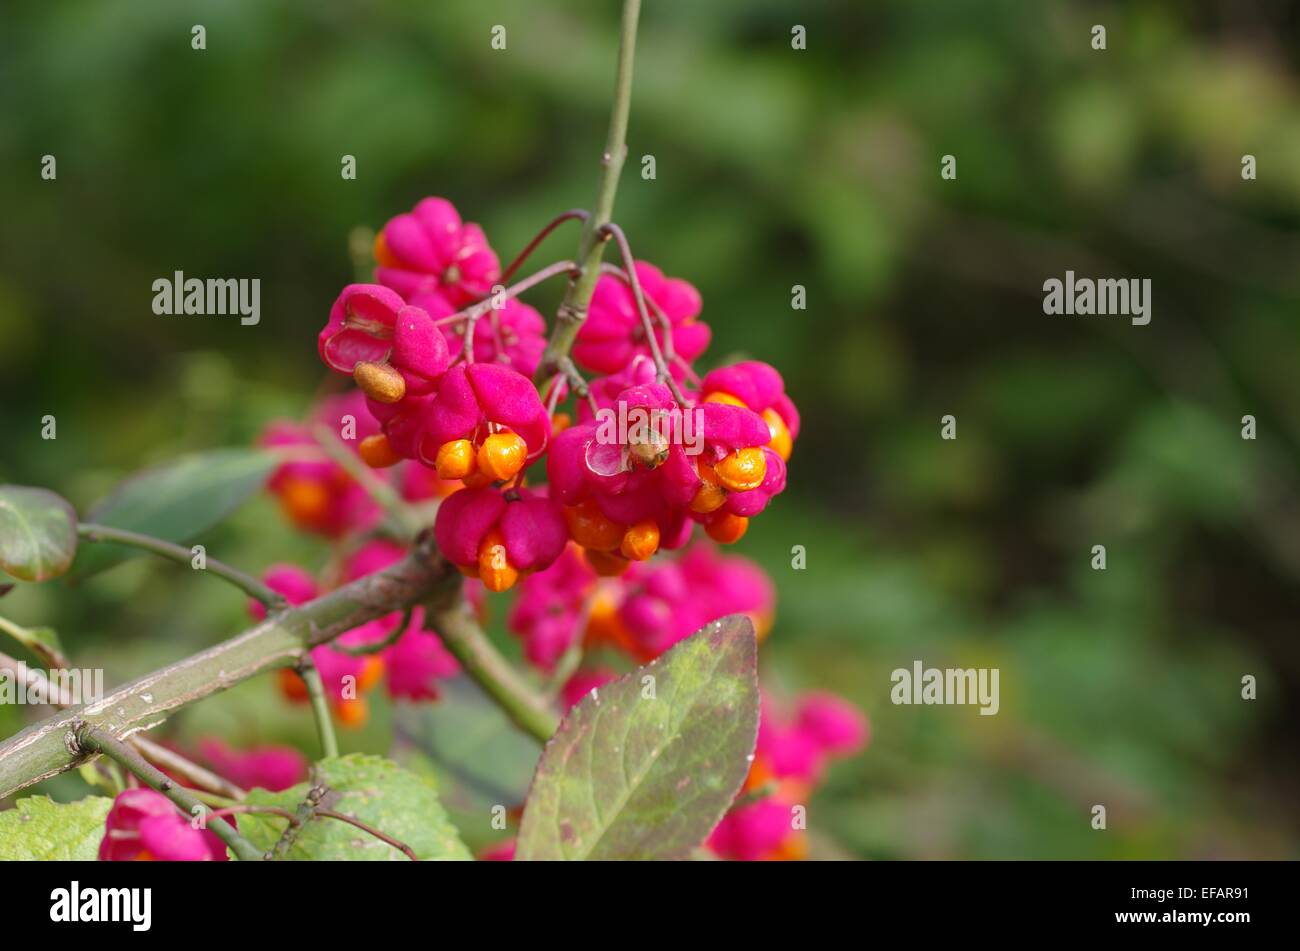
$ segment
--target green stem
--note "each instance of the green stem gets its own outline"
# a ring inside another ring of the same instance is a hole
[[[347,447],[329,427],[323,424],[317,424],[311,433],[324,453],[341,467],[355,480],[388,515],[399,537],[406,538],[412,537],[424,527],[422,519],[401,497],[391,484],[379,475]]]
[[[156,765],[166,767],[172,774],[181,776],[193,787],[198,787],[199,791],[209,791],[228,800],[242,800],[246,795],[245,791],[236,785],[175,752],[138,734],[131,737],[129,742],[138,749],[145,758]],[[71,706],[65,697],[56,695],[56,688],[44,673],[28,667],[6,654],[0,652],[0,669],[14,676],[25,675],[29,691],[34,691],[47,702],[62,709]]]
[[[314,784],[309,790],[304,800],[290,819],[284,831],[267,856],[268,860],[282,860],[288,853],[305,826],[314,816],[328,789],[322,784]]]
[[[432,607],[430,612],[432,624],[449,652],[453,654],[468,674],[502,709],[516,725],[543,743],[550,739],[557,728],[559,720],[547,700],[530,686],[490,641],[473,618],[462,597],[453,597],[447,606]]]
[[[315,719],[322,752],[325,758],[334,758],[339,756],[339,750],[332,722],[328,699],[318,670],[308,655],[304,657],[298,667],[298,671],[306,686],[313,714]]]
[[[376,654],[396,644],[410,627],[413,608],[408,608],[403,614],[402,618],[389,634],[379,641],[374,641],[357,645],[347,645],[337,642],[332,646],[335,651],[351,656],[368,656]]]
[[[568,353],[585,318],[600,272],[600,265],[607,239],[600,231],[611,220],[619,178],[627,152],[626,135],[628,125],[635,44],[641,0],[624,0],[615,87],[605,150],[601,159],[596,198],[591,215],[584,222],[577,259],[582,271],[571,283],[558,309],[556,323],[535,377],[540,386],[557,370],[559,358]]]
[[[75,732],[77,743],[82,751],[102,753],[133,774],[147,785],[165,796],[180,808],[187,818],[208,813],[208,807],[183,787],[179,786],[143,758],[134,748],[89,724],[83,723]],[[212,817],[206,826],[227,845],[239,860],[260,861],[263,854],[225,820]]]
[[[297,664],[305,652],[365,623],[428,600],[450,581],[449,568],[437,552],[431,536],[421,536],[410,554],[395,565],[345,585],[313,601],[275,613],[239,635],[141,677],[106,694],[97,704],[55,714],[0,742],[0,799],[32,784],[80,765],[83,754],[66,739],[77,727],[87,723],[123,740],[157,726],[178,710],[267,671]]]
[[[168,748],[141,735],[134,735],[129,741],[149,762],[169,770],[171,774],[180,776],[199,792],[207,792],[228,800],[241,801],[248,795],[241,787]]]
[[[79,534],[89,542],[111,542],[141,549],[179,563],[192,566],[194,554],[190,548],[150,536],[122,529],[91,523],[83,523],[78,526]],[[284,598],[255,578],[216,559],[205,556],[206,571],[232,584],[273,611],[286,605]]]
[[[35,632],[5,618],[0,617],[0,631],[4,632],[24,647],[34,653],[44,663],[52,669],[68,668],[70,664],[66,657],[56,648],[42,640]]]

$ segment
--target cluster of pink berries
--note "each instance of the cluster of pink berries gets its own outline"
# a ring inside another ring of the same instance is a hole
[[[438,501],[432,532],[443,555],[469,577],[465,591],[480,617],[487,611],[483,591],[520,591],[506,619],[528,661],[542,673],[569,672],[561,694],[569,706],[632,664],[648,662],[713,620],[736,613],[750,616],[761,640],[773,625],[776,592],[761,567],[716,547],[736,541],[785,485],[787,463],[799,432],[799,416],[776,369],[752,360],[698,375],[691,366],[711,340],[695,287],[642,262],[627,272],[602,274],[571,352],[576,364],[533,383],[547,347],[542,317],[501,288],[502,271],[480,228],[463,222],[447,201],[431,197],[387,224],[375,241],[376,283],[344,287],[317,342],[328,367],[355,380],[357,390],[324,399],[307,423],[276,422],[263,436],[262,444],[290,449],[317,445],[314,427],[325,426],[407,502]],[[758,748],[743,795],[764,794],[730,812],[708,843],[723,858],[796,858],[804,846],[789,823],[789,808],[805,801],[829,759],[854,752],[866,744],[867,722],[857,710],[832,696],[804,696],[788,718],[766,697]],[[343,553],[320,580],[297,566],[275,566],[264,581],[293,604],[396,562],[404,548],[376,537],[383,515],[370,493],[338,461],[306,451],[274,472],[268,485],[295,526],[335,540]],[[365,692],[383,683],[395,699],[436,700],[439,681],[459,671],[419,609],[364,624],[310,654],[341,723],[356,726],[366,719]],[[285,670],[280,688],[293,701],[307,698],[298,673]],[[537,462],[546,482],[527,485],[524,473]],[[226,767],[252,767],[230,750]],[[569,656],[584,658],[579,670],[565,665]],[[198,858],[206,839],[188,844]],[[691,542],[697,523],[708,537]],[[556,409],[573,396],[571,413]],[[490,857],[510,857],[509,844]],[[583,381],[578,366],[597,376]]]
[[[339,296],[317,341],[321,358],[331,369],[354,378],[381,430],[360,438],[358,454],[374,468],[412,459],[464,488],[440,507],[434,531],[445,556],[493,592],[511,588],[520,576],[549,567],[573,540],[599,575],[614,576],[657,551],[684,546],[697,522],[718,542],[733,543],[785,484],[785,469],[800,423],[777,370],[754,361],[714,371],[701,379],[690,366],[710,341],[709,327],[700,321],[701,298],[692,286],[641,262],[631,275],[601,275],[572,353],[577,365],[601,375],[587,384],[559,371],[539,388],[532,382],[545,350],[544,321],[500,286],[500,265],[477,225],[463,223],[450,202],[430,197],[388,223],[376,239],[377,284],[349,284]],[[548,485],[539,491],[525,487],[524,470],[545,457]],[[576,421],[554,409],[561,398],[581,391]],[[616,418],[634,425],[605,426]]]

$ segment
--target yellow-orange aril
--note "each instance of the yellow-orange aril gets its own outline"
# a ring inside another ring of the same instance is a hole
[[[291,667],[283,667],[278,670],[278,684],[281,694],[288,699],[295,701],[304,701],[308,699],[308,693],[306,685],[299,674]]]
[[[527,455],[527,444],[517,433],[507,431],[494,433],[488,436],[479,448],[477,455],[477,464],[479,471],[485,473],[494,481],[511,479],[523,468]]]
[[[807,859],[809,851],[806,834],[799,832],[792,832],[764,858],[771,861],[802,861]]]
[[[588,548],[584,552],[584,557],[595,572],[602,577],[615,577],[625,573],[631,562],[617,554]]]
[[[278,495],[282,507],[290,519],[296,524],[303,527],[317,527],[327,518],[330,504],[330,493],[328,487],[317,480],[291,477],[282,482]]]
[[[373,254],[378,265],[385,267],[400,267],[401,263],[392,252],[387,243],[382,232],[376,235],[373,245]]]
[[[351,728],[358,728],[364,725],[368,719],[368,704],[364,698],[358,697],[353,699],[343,700],[335,705],[335,715],[342,724]]]
[[[721,513],[710,520],[706,527],[706,533],[716,541],[722,544],[730,544],[739,540],[747,532],[748,518],[730,513]]]
[[[618,604],[609,593],[598,588],[593,594],[584,635],[585,646],[591,647],[606,642],[614,642],[616,627],[619,623],[618,612]]]
[[[651,519],[646,519],[629,526],[625,532],[621,541],[619,550],[623,557],[631,561],[643,561],[653,556],[658,549],[660,541],[660,531],[657,523]]]
[[[725,404],[743,407],[748,406],[742,400],[728,393],[718,391],[714,391],[705,396],[703,402],[708,402]]]
[[[518,579],[519,573],[509,562],[503,536],[499,530],[493,529],[485,535],[479,546],[478,557],[479,578],[487,589],[496,592],[502,592],[512,587]]]
[[[358,445],[358,454],[368,467],[378,469],[390,467],[402,461],[402,457],[394,451],[386,435],[380,433],[365,437]]]
[[[359,388],[368,396],[381,403],[388,404],[398,403],[404,396],[406,391],[405,379],[398,370],[387,364],[362,361],[356,364],[353,371],[353,377]]]
[[[752,792],[761,788],[770,782],[777,779],[766,756],[757,753],[751,762],[750,770],[742,787],[742,792]]]
[[[788,461],[792,452],[793,442],[791,434],[784,420],[774,409],[768,408],[760,415],[768,425],[771,435],[771,439],[768,445],[784,461]]]
[[[435,457],[435,469],[440,478],[446,480],[458,480],[467,478],[474,473],[477,467],[475,448],[470,440],[466,439],[450,440],[440,446]]]
[[[762,484],[766,474],[766,460],[761,447],[750,447],[737,450],[715,464],[714,469],[720,483],[727,491],[740,492],[757,488]]]
[[[701,514],[707,514],[715,511],[726,502],[726,491],[720,484],[714,468],[702,462],[697,466],[697,471],[702,483],[689,505],[692,511]]]
[[[364,659],[361,671],[357,679],[357,690],[364,691],[376,685],[382,677],[384,670],[384,663],[382,657],[375,655],[370,655]]]
[[[557,435],[573,425],[573,421],[571,415],[565,412],[557,412],[552,417],[551,423],[552,427],[552,436]]]
[[[623,527],[611,520],[602,513],[594,500],[589,499],[577,505],[564,508],[564,514],[571,538],[586,549],[601,551],[612,551],[620,546],[624,532]]]

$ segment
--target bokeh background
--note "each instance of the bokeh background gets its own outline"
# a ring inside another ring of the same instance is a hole
[[[1300,457],[1300,236],[1300,5],[1284,2],[1170,2],[651,0],[643,13],[626,169],[615,212],[639,254],[699,286],[715,337],[709,365],[743,354],[778,364],[806,419],[787,492],[737,548],[770,570],[781,598],[762,673],[774,691],[827,688],[853,698],[873,720],[870,750],[835,768],[808,812],[818,855],[881,858],[1296,857],[1300,530],[1296,472]],[[451,198],[507,259],[558,210],[590,204],[610,95],[619,10],[612,0],[441,0],[437,3],[124,0],[7,3],[0,38],[0,481],[50,486],[84,507],[129,472],[191,449],[248,444],[274,416],[302,416],[322,382],[314,335],[353,268],[347,238],[434,193]],[[140,558],[79,585],[21,586],[0,602],[5,617],[56,627],[81,664],[102,664],[117,683],[227,636],[245,623],[245,605],[222,585]],[[528,781],[528,753],[468,691],[404,731],[411,759],[459,788],[452,806],[481,824],[473,799]],[[292,740],[315,752],[309,716],[255,682],[178,717],[177,740],[219,731],[235,741]],[[1000,667],[1002,712],[889,704],[890,671],[919,659],[928,665]],[[1153,322],[1043,316],[1041,282],[1065,273],[1153,280]],[[283,559],[320,566],[323,546],[290,531],[262,496],[206,540],[211,553],[254,571]],[[151,281],[172,274],[261,278],[262,321],[153,315]],[[344,736],[344,747],[383,750],[396,712],[380,704],[367,729]],[[538,263],[571,255],[576,231],[546,243]],[[85,794],[75,773],[43,786],[59,799]],[[1090,828],[1091,804],[1108,805],[1108,830]],[[57,182],[39,179],[41,155],[57,156]],[[1089,569],[1092,545],[1107,545],[1108,569]],[[1244,153],[1258,157],[1258,181],[1240,179]],[[1090,48],[1092,24],[1107,25],[1108,50]],[[956,441],[938,438],[943,414],[958,418]],[[358,180],[340,179],[342,155],[357,156]],[[0,735],[18,729],[19,710],[3,707]],[[207,51],[190,49],[192,24],[206,25]],[[1240,698],[1242,675],[1258,677],[1259,699]],[[1258,419],[1258,440],[1239,438],[1244,413]],[[58,439],[40,439],[42,415],[57,416]],[[957,157],[957,180],[940,180],[942,155]],[[791,50],[792,25],[807,27],[808,50]],[[489,48],[494,24],[507,27],[507,50]],[[790,309],[793,284],[807,288],[807,310]],[[791,570],[794,544],[807,546],[807,570]],[[529,297],[552,313],[559,287]],[[639,177],[644,154],[656,156],[656,179]]]

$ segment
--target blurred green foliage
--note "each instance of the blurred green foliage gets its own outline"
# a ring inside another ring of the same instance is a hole
[[[638,254],[698,284],[715,337],[710,366],[740,353],[777,363],[806,418],[787,493],[740,545],[777,579],[781,610],[762,663],[772,689],[832,688],[858,701],[874,721],[871,750],[836,769],[809,809],[822,853],[882,857],[1296,857],[1297,775],[1300,400],[1296,372],[1300,283],[1300,103],[1295,5],[1215,2],[832,2],[655,0],[643,13],[627,165],[616,211]],[[194,448],[248,444],[271,417],[304,413],[323,379],[313,340],[339,287],[352,278],[346,239],[433,193],[450,197],[507,258],[556,212],[590,202],[612,79],[618,5],[564,0],[285,3],[280,0],[70,0],[7,5],[0,50],[0,178],[5,184],[0,258],[0,480],[51,486],[84,508],[125,473]],[[227,635],[246,621],[238,595],[172,566],[138,559],[75,588],[20,586],[0,606],[21,623],[56,625],[81,664],[103,663],[116,683]],[[179,717],[184,737],[219,730],[236,743],[281,738],[315,751],[310,722],[262,679]],[[913,662],[1001,667],[1002,711],[890,705],[889,672]],[[1153,323],[1043,316],[1041,282],[1064,273],[1153,279]],[[262,278],[262,322],[154,316],[150,284],[172,273]],[[320,568],[329,552],[285,528],[261,498],[206,540],[213,555],[254,571],[282,559]],[[347,748],[384,751],[392,714],[383,704]],[[545,244],[542,259],[571,254],[568,231]],[[1091,804],[1108,805],[1108,831],[1089,828]],[[1258,156],[1259,180],[1241,181],[1242,154]],[[76,774],[47,784],[55,795],[78,794]],[[1091,24],[1108,26],[1108,50],[1090,49]],[[939,418],[957,416],[959,439],[939,440]],[[1259,700],[1239,699],[1245,673],[1259,677]],[[58,181],[40,181],[43,154],[57,156]],[[1092,545],[1107,545],[1107,571],[1089,569]],[[207,50],[190,49],[191,24],[207,26]],[[792,24],[807,26],[808,50],[790,49]],[[357,156],[358,180],[340,179],[342,155]],[[790,569],[793,544],[808,546],[807,570]],[[808,310],[790,310],[793,284],[807,287]],[[1245,413],[1260,423],[1256,442],[1238,436]],[[958,179],[940,180],[942,155],[957,157]],[[494,24],[507,26],[507,50],[489,48]],[[40,439],[43,415],[57,417],[58,439]],[[0,734],[17,728],[13,707],[0,709]],[[639,177],[644,154],[656,156],[656,179]],[[544,311],[557,300],[554,287],[532,298]]]

